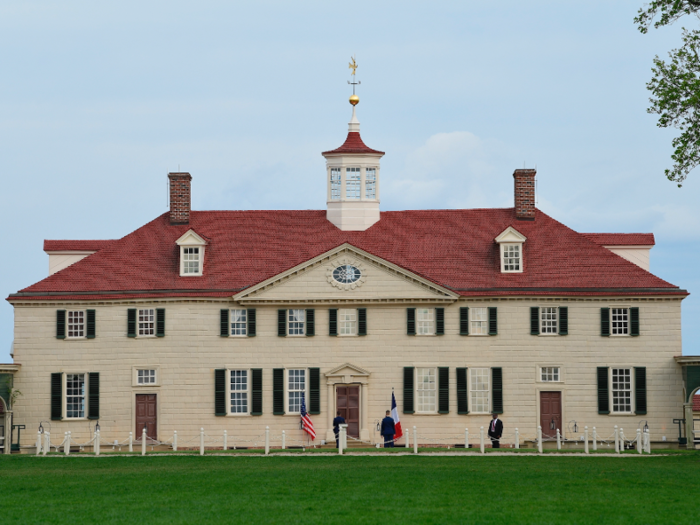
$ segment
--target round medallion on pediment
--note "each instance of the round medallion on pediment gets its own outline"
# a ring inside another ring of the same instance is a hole
[[[349,291],[361,286],[365,282],[366,272],[361,263],[357,260],[353,258],[341,258],[332,262],[327,269],[327,281],[333,286],[339,289]]]

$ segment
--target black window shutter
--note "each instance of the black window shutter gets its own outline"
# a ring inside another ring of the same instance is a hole
[[[247,309],[247,336],[252,337],[256,336],[256,309]]]
[[[337,317],[338,309],[329,309],[329,336],[337,336]]]
[[[156,337],[165,337],[165,309],[159,308],[161,309],[156,309]]]
[[[469,414],[468,405],[467,373],[468,369],[467,368],[456,368],[457,403],[458,414]]]
[[[66,310],[57,310],[56,325],[56,339],[65,339],[66,335]]]
[[[459,311],[460,311],[460,335],[469,335],[469,307],[461,307]]]
[[[215,416],[226,416],[226,369],[215,369]]]
[[[62,420],[62,379],[63,373],[51,373],[51,420]]]
[[[608,367],[598,367],[597,370],[598,398],[598,414],[610,414],[609,405]]]
[[[634,367],[635,375],[635,413],[638,415],[647,415],[647,399],[646,376],[646,367]]]
[[[407,308],[407,335],[416,335],[415,318],[415,308]]]
[[[93,309],[87,309],[86,312],[86,338],[91,339],[96,337],[96,311]]]
[[[414,414],[414,367],[404,367],[403,394],[403,414]]]
[[[257,416],[263,414],[263,376],[262,369],[251,369],[251,386],[252,396],[251,415]]]
[[[286,321],[287,309],[278,309],[278,336],[282,337],[286,337]]]
[[[315,336],[315,309],[306,309],[306,336]]]
[[[284,371],[283,367],[278,369],[273,369],[273,415],[285,415],[284,406]]]
[[[309,414],[315,415],[316,414],[320,414],[320,368],[309,368]]]
[[[438,367],[438,387],[439,391],[438,402],[438,413],[443,414],[449,414],[449,367]]]
[[[609,308],[601,308],[601,336],[610,336],[610,315]],[[609,413],[608,411],[604,413]]]
[[[444,308],[435,308],[436,328],[436,335],[444,335],[445,331],[445,325]]]
[[[229,337],[229,309],[220,309],[220,337]]]
[[[568,335],[568,307],[559,307],[558,311],[559,317],[559,335]]]
[[[358,336],[367,336],[367,308],[357,308],[358,320]]]
[[[540,335],[539,311],[540,311],[539,307],[530,307],[530,312],[531,335]]]
[[[489,335],[497,335],[497,329],[498,325],[497,320],[497,307],[488,307],[489,321]]]
[[[136,330],[137,324],[136,320],[137,316],[137,309],[127,309],[127,333],[128,337],[136,337]]]
[[[629,309],[630,315],[630,336],[640,336],[639,307],[634,307]]]
[[[492,413],[503,414],[503,391],[502,368],[498,367],[494,367],[492,370]]]
[[[98,420],[100,417],[100,374],[96,372],[92,372],[88,374],[89,383],[88,386],[88,419]]]

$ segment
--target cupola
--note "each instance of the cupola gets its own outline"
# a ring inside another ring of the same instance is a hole
[[[360,124],[355,113],[359,98],[354,92],[354,88],[358,83],[353,82],[353,94],[349,100],[353,108],[347,137],[343,145],[336,149],[322,153],[326,160],[327,200],[327,219],[340,229],[346,231],[364,231],[380,220],[379,204],[380,200],[380,160],[384,152],[372,149],[365,145],[360,136]]]

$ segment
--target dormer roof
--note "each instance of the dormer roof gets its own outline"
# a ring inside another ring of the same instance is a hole
[[[527,239],[527,238],[511,226],[509,226],[499,235],[495,238],[495,242],[500,243],[524,243]]]
[[[199,235],[192,229],[190,229],[178,239],[174,242],[180,246],[201,246],[209,244],[206,239]]]

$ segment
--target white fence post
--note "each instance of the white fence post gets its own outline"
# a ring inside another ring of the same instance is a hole
[[[269,433],[269,426],[266,427],[265,436],[265,455],[268,455],[269,453],[270,448]]]
[[[98,456],[100,455],[100,430],[95,431],[95,438],[94,447],[95,455]]]
[[[224,430],[223,439],[223,450],[226,451],[227,449],[227,430]]]
[[[200,428],[200,455],[204,455],[204,429],[202,428]]]
[[[482,425],[480,428],[480,451],[483,455],[485,452],[484,433],[484,428]]]
[[[40,455],[41,451],[42,439],[41,433],[42,432],[38,431],[37,434],[36,455]]]
[[[141,449],[142,455],[143,457],[146,453],[146,447],[147,435],[146,428],[145,426],[142,430],[142,441],[141,445],[142,445]]]
[[[636,438],[637,450],[639,454],[642,454],[642,446],[641,431],[638,427],[636,434]]]
[[[542,433],[542,428],[539,424],[538,426],[537,433],[538,451],[539,453],[543,453]]]
[[[66,434],[66,439],[64,447],[65,456],[70,454],[71,432],[69,430]]]
[[[177,431],[174,431],[173,440],[173,451],[177,451],[178,450],[177,437]]]
[[[417,429],[415,425],[413,427],[413,438],[414,454],[417,454],[418,452],[418,448]]]
[[[284,450],[286,449],[286,433],[283,429],[282,434],[282,436],[281,449]]]
[[[597,449],[597,435],[596,428],[595,426],[593,427],[592,440],[593,450],[596,451]]]
[[[520,448],[519,437],[519,431],[517,427],[515,429],[515,448],[518,449]]]
[[[468,449],[469,447],[469,433],[468,428],[465,428],[465,449]]]
[[[620,448],[619,452],[621,452],[625,450],[625,439],[624,432],[622,428],[620,428],[619,432],[619,436]]]
[[[50,450],[50,432],[45,432],[44,437],[44,442],[43,455],[45,456]]]
[[[615,452],[616,453],[620,452],[619,451],[619,439],[618,428],[616,424],[614,427]]]
[[[556,431],[557,449],[557,450],[561,450],[561,436],[560,431],[557,427]]]
[[[345,425],[340,423],[339,427],[338,444],[338,451],[339,455],[343,455],[343,449],[344,445],[343,441],[345,429]]]
[[[129,452],[133,452],[133,433],[131,432],[129,432],[128,449]]]
[[[407,431],[405,437],[405,448],[410,448],[410,436],[411,434],[410,429],[407,428]]]
[[[586,425],[584,428],[584,450],[585,454],[589,454],[589,450],[588,433],[588,428]]]

